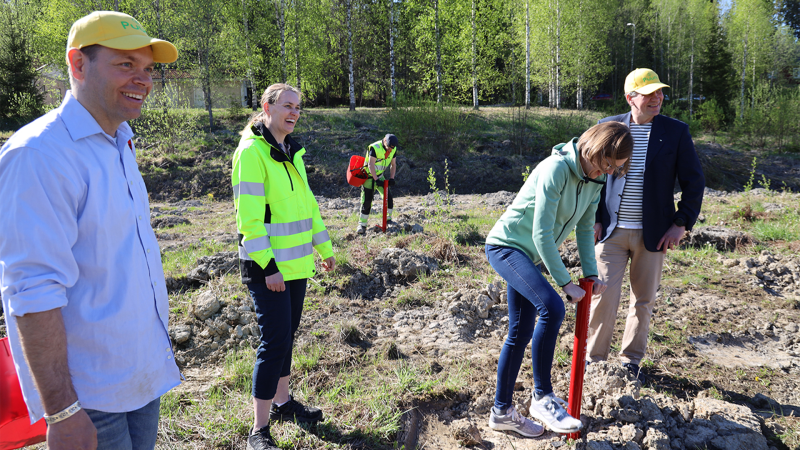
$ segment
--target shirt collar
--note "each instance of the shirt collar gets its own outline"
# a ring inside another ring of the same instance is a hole
[[[59,114],[74,142],[89,136],[97,134],[107,135],[89,111],[72,95],[71,91],[67,91],[65,98],[59,108]],[[118,142],[126,142],[134,136],[130,125],[126,122],[124,122],[118,127],[116,135]]]

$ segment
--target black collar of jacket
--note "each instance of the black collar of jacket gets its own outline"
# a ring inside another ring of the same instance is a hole
[[[269,130],[263,122],[256,122],[252,127],[252,131],[257,135],[263,137],[267,143],[271,146],[271,157],[279,162],[287,161],[288,162],[293,163],[295,154],[302,148],[289,134],[285,138],[285,142],[290,145],[288,157],[280,148],[277,142]]]

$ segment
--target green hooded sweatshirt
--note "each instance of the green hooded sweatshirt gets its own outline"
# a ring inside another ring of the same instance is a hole
[[[571,281],[571,276],[562,261],[558,248],[570,233],[572,229],[576,229],[576,239],[584,277],[597,275],[594,247],[594,234],[595,212],[600,200],[601,189],[606,179],[605,173],[595,180],[590,179],[583,173],[577,148],[578,138],[574,138],[569,142],[555,146],[551,155],[536,166],[512,203],[494,226],[487,237],[486,244],[516,248],[526,253],[536,265],[542,261],[558,285],[563,287]]]

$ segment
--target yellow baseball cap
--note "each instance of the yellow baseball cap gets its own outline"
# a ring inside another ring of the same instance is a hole
[[[154,62],[161,63],[170,63],[175,61],[178,56],[177,48],[169,42],[149,37],[138,21],[129,15],[113,11],[96,11],[74,22],[69,33],[67,48],[81,48],[92,45],[98,44],[109,48],[121,50],[134,50],[148,46],[152,47]]]
[[[626,95],[634,91],[644,95],[647,95],[652,93],[659,89],[669,86],[660,82],[658,75],[653,70],[644,68],[638,68],[627,75],[623,89]]]

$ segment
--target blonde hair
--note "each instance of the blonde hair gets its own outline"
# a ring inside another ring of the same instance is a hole
[[[260,105],[262,105],[262,109],[251,116],[245,130],[249,128],[258,121],[266,125],[267,114],[263,111],[263,106],[266,102],[271,105],[276,103],[282,93],[288,91],[293,92],[298,95],[299,98],[302,99],[302,94],[300,90],[288,84],[282,83],[277,83],[269,86],[264,92],[260,100]]]
[[[626,174],[629,168],[634,145],[634,141],[629,128],[622,122],[610,121],[595,125],[583,133],[580,137],[577,147],[583,157],[598,167],[606,167],[609,161],[612,165],[616,160],[628,158],[623,167],[619,171],[619,175]]]

